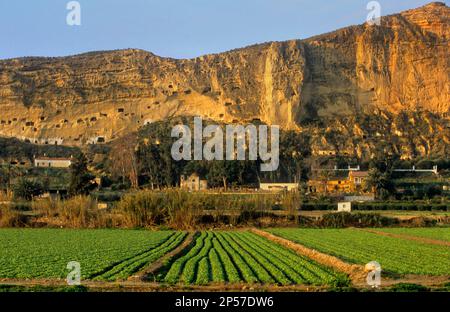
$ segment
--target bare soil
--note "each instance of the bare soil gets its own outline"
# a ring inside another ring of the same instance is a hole
[[[385,277],[382,272],[381,279],[381,288],[390,287],[396,284],[405,283],[416,284],[429,287],[439,287],[446,283],[450,282],[450,276],[440,276],[418,275],[410,274],[397,278]],[[369,288],[365,281],[361,283],[354,283],[354,286],[358,288]]]
[[[288,286],[268,285],[260,284],[256,283],[252,284],[212,284],[203,286],[197,285],[185,285],[181,284],[173,285],[163,284],[154,282],[136,281],[105,282],[100,281],[81,280],[81,285],[87,287],[93,291],[105,291],[160,292],[183,292],[187,291],[198,292],[231,292],[235,291],[254,292],[270,291],[271,292],[314,292],[327,291],[328,287],[324,286],[292,285]],[[35,286],[58,287],[62,287],[67,286],[66,281],[61,279],[32,279],[28,280],[12,279],[0,279],[0,285],[19,286],[31,287]]]
[[[250,229],[254,233],[286,247],[321,264],[326,266],[331,267],[337,270],[348,274],[353,283],[357,283],[361,281],[365,281],[365,278],[367,274],[365,271],[364,266],[360,265],[352,264],[347,263],[338,258],[318,251],[304,246],[302,245],[258,229]]]
[[[190,292],[263,292],[267,291],[272,292],[324,292],[330,289],[326,286],[318,286],[296,285],[284,286],[257,284],[212,284],[204,286],[178,284],[174,285],[163,284],[154,282],[148,282],[139,280],[133,281],[126,281],[110,282],[82,280],[81,285],[87,287],[90,291],[113,292]],[[442,287],[443,284],[450,282],[450,276],[432,276],[408,275],[398,279],[385,278],[383,275],[380,288],[384,289],[400,283],[412,283],[434,288]],[[67,286],[66,280],[60,279],[29,279],[25,280],[19,279],[0,279],[0,285],[31,287],[39,286],[50,287],[63,287]],[[371,289],[364,280],[353,283],[353,287],[360,289]]]

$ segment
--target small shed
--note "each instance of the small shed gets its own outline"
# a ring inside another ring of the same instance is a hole
[[[350,202],[339,202],[338,205],[338,212],[351,212],[351,207],[352,203]]]

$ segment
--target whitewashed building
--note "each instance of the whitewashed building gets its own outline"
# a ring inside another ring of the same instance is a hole
[[[183,175],[181,177],[180,184],[180,188],[189,190],[190,191],[200,191],[207,190],[208,188],[207,180],[205,179],[201,179],[201,177],[196,173],[194,173],[187,177]]]
[[[338,205],[338,212],[351,212],[351,208],[352,204],[351,202],[339,202]]]
[[[34,165],[35,167],[46,168],[68,168],[70,167],[72,163],[72,159],[70,158],[59,158],[43,157],[39,157],[34,159]]]

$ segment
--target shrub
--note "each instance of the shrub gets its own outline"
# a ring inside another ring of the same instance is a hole
[[[339,212],[337,213],[331,213],[323,215],[321,220],[318,222],[318,226],[332,228],[357,227],[377,227],[390,226],[396,224],[398,219],[386,217],[379,214],[369,213],[371,214],[359,213]]]
[[[12,209],[18,211],[29,211],[31,210],[31,206],[30,202],[22,201],[18,201],[20,202],[14,202],[10,203],[11,210]]]
[[[430,290],[426,287],[421,285],[410,283],[401,283],[393,285],[390,289],[390,291],[395,292],[426,292]]]
[[[13,193],[10,191],[1,191],[0,189],[0,202],[6,201],[4,202],[11,201],[13,198]]]
[[[34,211],[42,216],[49,218],[54,218],[58,219],[58,223],[62,224],[67,227],[77,228],[84,227],[84,228],[91,227],[113,227],[122,222],[112,215],[106,215],[106,213],[98,210],[97,205],[97,201],[88,196],[83,196],[79,195],[66,200],[57,200],[47,199],[32,202],[32,209]]]
[[[0,227],[19,227],[26,226],[28,223],[28,217],[23,215],[19,212],[14,210],[8,205],[0,205]]]
[[[111,190],[113,191],[117,191],[126,190],[130,189],[131,186],[130,183],[119,183],[115,184],[112,184],[111,186]]]
[[[91,194],[91,195],[99,201],[102,202],[114,202],[119,201],[122,197],[122,193],[120,192],[116,192],[113,191],[109,192],[95,192]]]
[[[301,210],[306,211],[316,211],[320,210],[324,211],[331,210],[336,210],[337,208],[337,204],[322,202],[306,202],[301,205]]]
[[[437,220],[424,217],[415,217],[408,220],[403,221],[403,223],[405,226],[412,227],[431,227],[436,225],[437,221]]]
[[[69,223],[72,227],[85,227],[89,224],[89,220],[93,217],[92,213],[96,208],[96,202],[92,200],[89,196],[76,196],[63,202],[60,201],[60,211],[62,219]]]
[[[315,220],[312,218],[304,216],[298,216],[296,221],[299,227],[315,227]]]
[[[31,200],[35,197],[43,194],[44,190],[42,184],[38,182],[32,180],[24,179],[20,179],[18,183],[14,186],[14,197],[17,198],[27,200]]]
[[[116,210],[123,215],[129,227],[144,227],[165,224],[169,226],[181,229],[192,229],[197,224],[209,223],[212,217],[204,218],[201,217],[205,211],[214,211],[212,215],[216,222],[225,222],[234,224],[251,220],[255,220],[255,218],[267,216],[263,211],[271,209],[275,204],[275,197],[272,195],[240,195],[197,193],[192,193],[177,189],[169,189],[162,191],[152,191],[148,190],[127,194],[117,203]]]
[[[288,214],[292,215],[296,214],[296,213],[300,207],[301,203],[301,197],[300,192],[296,191],[290,191],[292,192],[287,192],[282,195],[281,202],[282,208],[283,206],[286,211],[287,209]]]
[[[110,177],[106,176],[102,176],[101,179],[100,185],[102,188],[111,187],[113,183],[112,179]]]
[[[252,221],[256,221],[257,219],[270,217],[271,218],[276,218],[276,215],[267,212],[254,210],[246,209],[242,211],[237,219],[237,223],[240,224],[247,223]]]
[[[159,225],[167,223],[172,224],[176,224],[183,228],[194,223],[193,220],[199,207],[199,203],[192,200],[192,196],[189,196],[188,193],[178,190],[168,190],[163,192],[143,191],[132,193],[124,196],[118,203],[116,207],[119,212],[123,213],[125,221],[128,225],[134,227],[144,227],[154,225]]]
[[[354,226],[369,227],[380,227],[391,226],[398,223],[397,219],[384,216],[382,216],[379,214],[373,214],[355,213],[353,216],[354,220],[358,222],[358,224]]]

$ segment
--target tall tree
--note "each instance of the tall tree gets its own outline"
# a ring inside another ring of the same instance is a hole
[[[130,134],[116,142],[112,148],[109,159],[110,163],[110,170],[113,176],[122,180],[122,182],[124,185],[127,178],[133,188],[138,188],[138,160],[136,154],[136,148],[137,142],[135,134]]]
[[[88,161],[85,155],[80,151],[74,158],[71,165],[70,170],[71,175],[69,189],[69,194],[73,196],[83,194],[88,194],[98,186],[93,181],[95,177],[89,173],[88,168]]]
[[[171,152],[172,144],[176,141],[171,136],[172,124],[169,122],[158,122],[148,126],[139,133],[137,149],[138,169],[139,176],[146,179],[151,184],[152,188],[157,188],[174,186],[178,184],[186,161],[175,161],[172,156]]]

